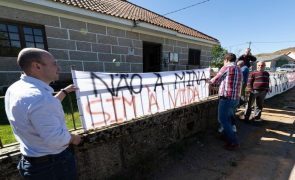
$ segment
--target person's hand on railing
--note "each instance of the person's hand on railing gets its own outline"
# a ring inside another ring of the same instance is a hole
[[[78,90],[78,89],[75,85],[71,84],[66,87],[60,90],[55,96],[57,98],[61,101],[70,93],[76,90]]]

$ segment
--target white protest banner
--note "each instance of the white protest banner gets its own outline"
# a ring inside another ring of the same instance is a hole
[[[204,81],[210,77],[209,67],[205,69],[201,69],[181,71],[149,73],[105,73],[78,71],[72,70],[72,74],[74,83],[79,89],[77,92],[78,106],[83,126],[85,130],[122,123],[133,119],[182,106],[205,99],[209,96],[208,84]]]
[[[267,98],[273,97],[275,95],[279,94],[288,90],[289,89],[293,88],[295,85],[295,72],[283,72],[279,73],[270,73],[270,81],[269,86],[270,88],[268,93],[266,97]]]

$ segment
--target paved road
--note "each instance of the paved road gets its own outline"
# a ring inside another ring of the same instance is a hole
[[[222,148],[223,144],[217,137],[217,133],[213,130],[207,134],[200,134],[193,138],[187,140],[182,145],[176,146],[168,153],[163,155],[159,162],[147,176],[146,179],[159,179],[163,180],[168,179],[182,180],[189,179],[215,179],[244,180],[283,179],[295,179],[295,130],[294,126],[295,118],[295,88],[290,90],[267,101],[265,107],[262,117],[265,121],[258,123],[247,123],[240,120],[238,124],[238,135],[241,142],[241,149],[234,152],[227,151]]]

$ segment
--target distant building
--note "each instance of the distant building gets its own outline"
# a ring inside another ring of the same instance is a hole
[[[295,60],[287,55],[264,55],[266,56],[261,56],[257,57],[257,61],[264,61],[266,65],[266,69],[271,71],[275,71],[277,67],[281,67],[284,64],[294,64],[295,62]]]
[[[65,81],[71,79],[70,68],[73,64],[77,70],[109,72],[154,72],[161,71],[190,69],[202,67],[208,67],[212,58],[211,52],[213,46],[219,44],[218,40],[208,35],[164,17],[146,9],[124,0],[46,0],[29,0],[21,1],[1,0],[0,7],[0,87],[6,87],[19,78],[21,72],[16,63],[16,56],[21,49],[27,47],[36,47],[45,49],[52,53],[61,67],[61,80]]]
[[[286,55],[295,60],[295,52],[288,52]]]

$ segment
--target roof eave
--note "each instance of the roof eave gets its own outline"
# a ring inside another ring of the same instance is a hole
[[[85,18],[89,18],[94,21],[96,21],[99,19],[100,22],[108,24],[111,23],[122,26],[129,29],[142,31],[144,30],[156,33],[165,34],[172,36],[174,36],[180,38],[184,38],[191,41],[197,41],[199,42],[211,44],[211,45],[220,44],[219,41],[216,41],[212,40],[212,41],[183,34],[176,31],[165,28],[147,23],[143,22],[141,22],[135,26],[134,25],[134,21],[132,20],[124,19],[119,17],[115,17],[110,15],[107,15],[93,11],[88,10],[79,8],[80,7],[69,6],[65,4],[60,4],[52,1],[42,0],[25,0],[21,1],[17,0],[4,0],[5,2],[13,4],[27,5],[31,7],[41,8],[42,9],[46,10],[74,16],[80,15]]]

